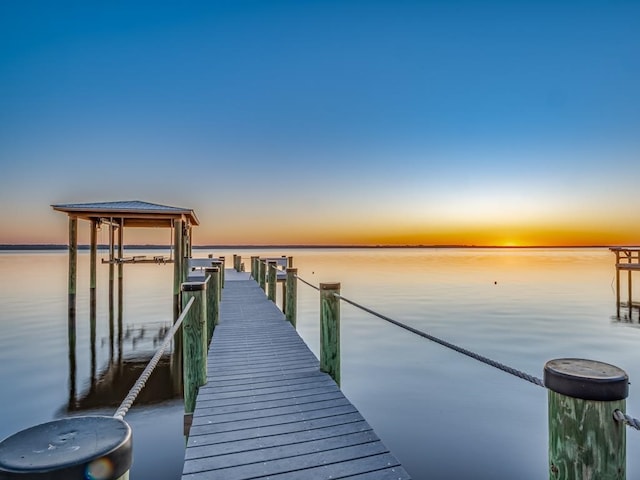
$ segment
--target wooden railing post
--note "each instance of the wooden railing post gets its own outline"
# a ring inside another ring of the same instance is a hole
[[[614,420],[613,414],[615,410],[625,411],[625,400],[628,395],[628,376],[623,370],[613,365],[591,360],[570,358],[552,360],[546,363],[544,370],[544,383],[548,390],[549,446],[549,480],[609,479],[622,480],[626,479],[626,426]]]
[[[285,306],[284,310],[286,319],[292,324],[294,328],[296,327],[297,317],[297,268],[286,268],[286,274],[285,291],[284,295],[285,299],[284,301]]]
[[[320,334],[320,370],[329,374],[339,386],[340,384],[340,300],[334,295],[340,293],[340,283],[320,283],[320,304],[321,323]]]
[[[207,298],[207,333],[208,345],[211,341],[215,327],[218,323],[219,313],[219,302],[220,298],[219,287],[219,268],[215,267],[207,267],[204,269],[205,273],[205,277],[209,277],[206,296]]]
[[[206,282],[184,282],[182,286],[182,307],[185,308],[189,300],[193,297],[194,302],[184,319],[182,327],[183,341],[183,378],[185,415],[192,414],[195,408],[196,399],[199,387],[206,383],[207,367],[206,356],[207,352],[206,305]]]
[[[277,275],[277,263],[274,261],[268,261],[268,297],[272,302],[276,303],[276,297]]]
[[[251,278],[253,278],[256,282],[258,281],[257,272],[257,261],[258,257],[256,256],[251,256]]]
[[[128,480],[132,459],[132,436],[130,426],[122,419],[104,416],[79,416],[60,419],[38,425],[19,432],[7,438],[0,443],[0,479],[56,479],[79,480],[87,479]]]
[[[221,279],[220,288],[224,288],[225,284],[225,258],[224,256],[220,256],[219,259],[222,263],[220,267]]]
[[[262,259],[259,259],[259,284],[262,289],[266,291],[266,261]]]
[[[233,267],[235,271],[239,271],[238,262],[238,256],[237,254],[233,254]]]

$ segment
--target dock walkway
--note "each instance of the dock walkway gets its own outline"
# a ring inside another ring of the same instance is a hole
[[[193,480],[218,478],[226,480],[258,479],[285,480],[316,480],[346,478],[354,480],[404,480],[410,477],[357,410],[328,375],[319,371],[319,362],[275,304],[268,300],[263,290],[244,273],[226,270],[226,279],[220,310],[220,324],[216,327],[209,351],[207,384],[200,389],[186,450],[182,479]]]

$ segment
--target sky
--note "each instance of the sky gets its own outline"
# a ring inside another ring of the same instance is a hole
[[[137,200],[194,209],[202,223],[194,232],[194,244],[485,245],[640,245],[640,1],[627,1],[310,1],[88,2],[0,1],[0,243],[67,243],[67,216],[51,209],[50,204]],[[169,231],[126,230],[124,242],[170,242]],[[88,242],[89,225],[82,221],[79,241]]]

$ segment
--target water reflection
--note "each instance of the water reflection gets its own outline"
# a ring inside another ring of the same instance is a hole
[[[108,338],[103,336],[98,349],[97,328],[97,313],[96,290],[91,288],[90,297],[89,319],[90,333],[89,338],[90,366],[89,379],[85,388],[78,391],[76,348],[76,310],[69,310],[68,327],[69,367],[69,398],[65,413],[118,407],[145,368],[170,328],[169,322],[150,322],[124,325],[123,316],[123,275],[119,271],[117,297],[115,293],[113,278],[110,274],[108,301]],[[181,397],[180,380],[176,381],[174,377],[182,375],[173,365],[180,363],[172,357],[180,355],[178,350],[175,355],[167,352],[161,359],[136,400],[136,405],[145,405],[156,404]],[[109,350],[105,365],[99,366],[99,351]],[[117,313],[117,326],[115,321]]]

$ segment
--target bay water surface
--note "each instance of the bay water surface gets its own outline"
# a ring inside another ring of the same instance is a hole
[[[378,312],[460,346],[541,378],[546,360],[571,357],[600,360],[623,368],[631,380],[627,412],[640,417],[640,339],[639,312],[624,308],[616,315],[614,255],[605,248],[573,249],[392,248],[296,249],[194,249],[193,257],[224,256],[230,266],[233,254],[240,254],[249,271],[250,255],[293,256],[300,277],[311,283],[341,282],[341,294]],[[394,326],[342,302],[341,335],[342,389],[415,479],[547,479],[547,393],[545,389],[488,366]],[[91,330],[89,299],[89,254],[82,250],[79,256],[75,347],[70,347],[67,308],[67,251],[7,251],[0,253],[0,439],[36,424],[71,415],[112,415],[128,389],[127,383],[141,372],[172,320],[172,265],[138,264],[124,265],[123,298],[109,303],[108,266],[99,264],[95,332]],[[172,391],[168,359],[149,382],[148,391],[126,416],[134,435],[133,479],[179,479],[184,451],[181,398]],[[298,283],[298,331],[317,356],[319,346],[319,299],[317,290]],[[640,432],[627,429],[628,478],[640,478]],[[159,251],[134,251],[133,255],[159,255]],[[626,273],[622,275],[623,301],[626,291]]]

